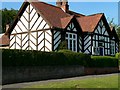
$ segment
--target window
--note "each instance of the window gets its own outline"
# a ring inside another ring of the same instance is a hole
[[[104,43],[103,42],[99,42],[98,45],[99,47],[103,47],[104,45],[103,46]]]
[[[99,47],[93,47],[94,56],[95,55],[99,55],[100,51]]]
[[[67,31],[66,35],[66,39],[68,43],[68,49],[73,50],[71,51],[76,51],[77,53],[77,34],[72,33],[68,33]]]
[[[115,53],[115,42],[113,41],[111,41],[111,55],[114,55]]]

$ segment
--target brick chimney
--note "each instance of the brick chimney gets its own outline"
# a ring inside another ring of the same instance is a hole
[[[69,10],[68,0],[57,0],[56,5],[61,8],[64,12],[68,12]]]

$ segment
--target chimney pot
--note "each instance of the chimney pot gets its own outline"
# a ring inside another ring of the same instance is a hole
[[[68,0],[57,0],[57,3],[56,1],[57,6],[61,8],[64,12],[68,12],[69,10]]]

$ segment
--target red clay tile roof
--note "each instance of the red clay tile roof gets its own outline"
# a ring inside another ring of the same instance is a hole
[[[83,32],[93,32],[98,23],[103,15],[104,14],[94,14],[96,15],[86,16],[81,18],[77,18],[78,21],[81,27]]]
[[[70,15],[66,13],[60,8],[46,3],[42,2],[30,2],[37,11],[41,14],[42,14],[42,15],[49,23],[49,25],[50,23],[52,27],[62,28],[63,25],[61,23],[61,18],[70,17]]]
[[[84,17],[85,15],[78,13],[71,11],[67,12],[71,15],[73,15],[77,17]]]
[[[37,11],[46,21],[51,27],[52,28],[60,28],[64,29],[70,22],[73,17],[75,17],[77,20],[79,24],[82,29],[83,32],[93,32],[98,23],[101,18],[103,14],[97,14],[89,16],[84,16],[86,15],[81,14],[71,11],[70,11],[67,13],[63,11],[60,7],[55,6],[42,2],[35,0],[35,2],[32,2],[28,1]],[[10,32],[12,31],[14,27],[17,22],[18,19],[17,18],[13,25],[11,29],[10,28]],[[26,4],[24,3],[20,11],[22,11],[18,14],[20,14],[24,11],[21,10],[25,7]],[[8,32],[9,34],[9,31]]]
[[[3,35],[0,39],[0,46],[3,45],[9,45],[10,40],[9,39],[7,35]]]
[[[66,27],[74,16],[71,16],[67,17],[61,18],[61,22],[62,28],[66,28]]]

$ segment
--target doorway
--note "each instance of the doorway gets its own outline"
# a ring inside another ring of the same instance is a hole
[[[104,56],[104,47],[99,47],[100,51],[100,56]]]

